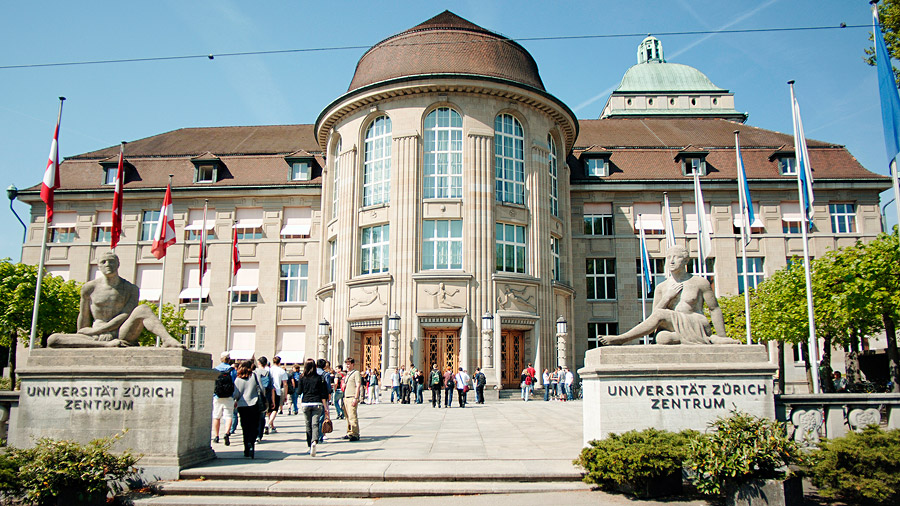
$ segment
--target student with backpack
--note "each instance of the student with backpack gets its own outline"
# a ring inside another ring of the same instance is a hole
[[[473,378],[475,384],[476,398],[476,404],[484,404],[484,389],[486,385],[486,377],[480,368],[476,368],[476,372]]]
[[[528,369],[523,369],[521,376],[521,394],[523,401],[527,402],[530,399],[533,388],[534,376],[530,374]]]
[[[433,364],[432,367],[429,378],[429,387],[432,393],[432,407],[441,407],[441,398],[442,376],[438,368],[437,364]]]
[[[453,393],[455,389],[454,376],[451,366],[447,366],[446,370],[443,376],[444,381],[445,401],[445,408],[450,408],[452,403]]]
[[[269,431],[267,424],[267,414],[278,408],[274,404],[274,389],[268,365],[267,357],[263,356],[258,359],[259,366],[254,373],[264,395],[264,400],[260,415],[259,428],[257,433],[258,437],[258,441],[262,441],[264,433],[268,435]]]
[[[226,432],[224,436],[224,443],[226,447],[230,445],[229,431],[234,415],[234,410],[235,402],[232,397],[234,390],[234,380],[236,376],[236,371],[229,363],[229,353],[226,351],[221,354],[220,362],[214,369],[219,372],[214,385],[214,398],[213,421],[214,443],[219,443],[219,437],[222,418],[225,419]]]

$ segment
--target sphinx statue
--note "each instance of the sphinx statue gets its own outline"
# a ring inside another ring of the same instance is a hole
[[[735,340],[725,337],[725,327],[723,315],[711,286],[705,278],[687,272],[687,266],[690,258],[687,250],[681,246],[674,246],[667,251],[666,266],[670,275],[654,289],[652,313],[643,321],[627,332],[613,336],[602,336],[601,340],[607,345],[620,345],[655,332],[657,344],[738,344]],[[704,303],[709,307],[712,325],[703,312]]]
[[[110,251],[102,255],[99,261],[99,269],[102,274],[99,278],[89,281],[82,286],[77,324],[78,331],[74,334],[55,333],[50,336],[46,345],[51,348],[82,348],[136,346],[141,333],[145,328],[159,337],[161,345],[165,347],[183,347],[181,343],[171,336],[157,317],[148,306],[139,304],[139,287],[118,276],[119,260],[116,254]]]

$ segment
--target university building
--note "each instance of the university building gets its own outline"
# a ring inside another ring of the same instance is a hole
[[[517,388],[524,365],[581,367],[585,351],[600,344],[599,336],[627,330],[642,319],[638,228],[646,232],[654,281],[664,279],[663,198],[668,197],[678,242],[697,254],[696,219],[692,171],[699,170],[713,247],[704,270],[720,296],[743,291],[734,131],[738,131],[756,214],[747,255],[751,286],[802,253],[793,136],[746,125],[747,114],[737,111],[734,96],[691,67],[665,61],[661,41],[649,36],[638,47],[637,64],[629,68],[598,119],[581,120],[543,85],[536,62],[520,44],[447,12],[372,46],[360,59],[348,90],[324,108],[314,124],[179,129],[127,144],[120,275],[140,285],[142,299],[184,306],[191,328],[183,343],[215,354],[230,349],[235,357],[281,356],[286,363],[323,356],[336,363],[351,355],[365,368],[385,370],[402,365],[483,368],[491,385]],[[60,166],[61,178],[45,261],[48,272],[81,282],[96,277],[98,256],[109,250],[110,211],[119,146],[68,157]],[[889,187],[889,178],[867,171],[843,146],[808,139],[816,193],[814,225],[809,242],[813,257],[880,233],[879,193]],[[162,262],[149,252],[162,198],[171,174],[178,240]],[[20,195],[33,209],[22,261],[37,265],[45,221],[37,185]],[[229,273],[232,233],[237,230],[242,267],[233,281]],[[208,237],[209,271],[199,283],[200,237]]]

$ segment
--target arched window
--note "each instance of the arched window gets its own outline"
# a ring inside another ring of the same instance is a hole
[[[369,126],[366,131],[365,142],[363,187],[363,206],[367,206],[381,204],[389,201],[391,164],[391,120],[386,116],[378,116]]]
[[[442,107],[434,110],[425,117],[424,128],[424,198],[462,198],[462,154],[463,150],[462,135],[462,120],[459,113],[447,107]]]
[[[524,131],[518,120],[509,114],[501,114],[495,118],[495,181],[496,199],[501,202],[524,204]]]
[[[341,140],[339,139],[336,143],[332,155],[334,159],[332,169],[332,219],[337,218],[339,206],[339,184],[340,178],[339,163],[341,151]]]
[[[549,162],[550,184],[550,211],[553,216],[559,216],[558,182],[558,154],[555,142],[552,136],[548,134]]]

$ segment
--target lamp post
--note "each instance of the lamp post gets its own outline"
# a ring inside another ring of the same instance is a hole
[[[485,312],[482,318],[482,344],[483,368],[493,368],[492,349],[493,349],[492,342],[493,332],[494,328],[493,323],[493,315],[489,312]]]
[[[388,369],[392,371],[398,368],[398,359],[399,353],[398,349],[400,328],[399,327],[401,318],[395,311],[388,319],[389,349],[389,357]]]
[[[326,358],[327,348],[330,332],[330,324],[324,317],[318,325],[318,358]]]
[[[23,228],[23,238],[22,242],[25,243],[27,236],[27,226],[24,222],[19,216],[14,209],[13,204],[14,200],[16,199],[18,194],[18,190],[16,186],[11,184],[7,189],[7,195],[10,202],[10,210],[16,217],[22,226]]]
[[[567,347],[567,322],[563,316],[559,316],[556,323],[556,329],[558,357],[558,365],[561,367],[567,367],[567,355],[566,351]]]

